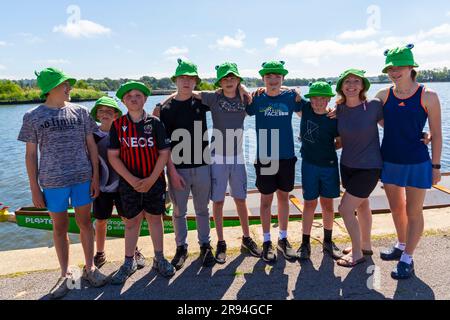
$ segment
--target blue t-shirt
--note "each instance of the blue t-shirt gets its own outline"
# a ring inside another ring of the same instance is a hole
[[[255,116],[257,141],[257,159],[268,159],[272,160],[291,159],[295,157],[294,142],[292,122],[292,116],[294,112],[300,112],[306,100],[299,103],[295,102],[296,97],[296,93],[292,91],[286,91],[275,97],[270,97],[265,93],[254,98],[253,103],[247,106],[246,111],[249,116]],[[272,146],[278,149],[278,155],[276,150],[272,150]],[[273,138],[278,140],[271,141],[274,134]]]
[[[303,160],[315,165],[325,167],[336,166],[338,162],[335,144],[335,138],[339,136],[336,119],[330,119],[326,114],[320,115],[315,113],[309,101],[303,106],[301,124],[301,140],[302,142],[301,153]]]

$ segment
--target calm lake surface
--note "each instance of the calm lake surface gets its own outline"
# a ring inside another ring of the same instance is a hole
[[[38,105],[14,105],[12,106],[0,106],[0,116],[2,120],[0,152],[0,201],[10,206],[12,212],[18,208],[32,205],[24,159],[25,145],[17,140],[24,113]],[[20,228],[13,224],[7,223],[0,223],[0,251],[49,246],[53,246],[52,232]],[[426,85],[439,93],[442,105],[442,117],[444,141],[442,161],[443,171],[450,172],[450,148],[446,148],[450,142],[450,83],[434,83]],[[249,188],[254,188],[255,176],[254,169],[250,159],[254,154],[254,147],[257,143],[251,137],[244,142],[251,147],[246,149],[246,158],[248,162]],[[146,110],[150,113],[156,104],[164,100],[165,96],[155,96],[148,99]],[[295,137],[299,137],[300,119],[294,114],[293,124]],[[374,96],[377,91],[386,85],[373,85],[369,93],[370,98]],[[246,130],[254,128],[254,118],[247,118],[245,124]],[[297,162],[296,181],[299,185],[301,181],[300,168],[301,162]],[[86,102],[80,104],[92,109],[94,102]],[[299,157],[300,143],[295,139],[297,156]],[[78,242],[78,236],[71,235],[71,242]],[[308,88],[302,87],[301,92],[306,93]],[[211,118],[207,117],[210,125]]]

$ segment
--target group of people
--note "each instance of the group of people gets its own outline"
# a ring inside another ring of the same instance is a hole
[[[278,258],[271,239],[272,202],[275,194],[278,206],[279,235],[276,248],[287,260],[308,260],[311,254],[310,236],[316,208],[320,200],[324,230],[323,251],[344,267],[353,267],[366,261],[365,256],[373,255],[371,240],[372,219],[369,198],[380,178],[384,186],[399,239],[392,247],[381,252],[382,260],[400,260],[391,275],[395,279],[408,279],[414,272],[413,254],[423,232],[424,224],[422,211],[426,190],[439,181],[442,144],[440,101],[436,93],[417,82],[412,45],[385,51],[386,64],[383,70],[393,83],[373,98],[366,97],[371,84],[362,70],[350,69],[340,75],[336,88],[338,98],[335,109],[328,106],[334,94],[331,83],[313,82],[304,97],[297,91],[283,87],[283,81],[288,72],[283,61],[265,62],[259,72],[266,86],[250,95],[235,63],[225,63],[217,67],[217,92],[193,91],[200,80],[196,65],[180,59],[173,78],[177,92],[155,108],[153,114],[146,112],[144,106],[152,91],[142,83],[131,81],[121,86],[116,95],[129,111],[124,116],[115,99],[108,97],[99,99],[91,111],[70,102],[70,90],[76,81],[57,69],[47,68],[36,75],[45,103],[25,114],[18,140],[26,142],[26,163],[34,206],[48,209],[53,222],[54,241],[62,275],[50,293],[52,298],[62,298],[69,290],[69,272],[68,207],[73,205],[85,256],[83,276],[92,286],[99,287],[107,283],[122,284],[138,269],[145,267],[145,259],[137,248],[142,220],[147,219],[154,250],[153,268],[164,277],[170,277],[182,268],[188,256],[187,206],[191,195],[195,211],[201,262],[204,267],[226,262],[227,245],[223,230],[223,208],[228,187],[234,200],[242,229],[242,248],[271,264]],[[256,186],[260,193],[260,215],[263,231],[262,248],[250,237],[247,199],[247,174],[243,153],[243,132],[245,116],[254,116],[257,141]],[[294,189],[296,158],[292,121],[294,111],[301,119],[302,190],[305,203],[302,222],[302,244],[296,251],[288,241],[289,193]],[[109,278],[98,270],[106,263],[105,246],[107,220],[111,217],[114,206],[125,223],[125,257],[123,265]],[[164,257],[163,224],[167,190],[165,168],[168,179],[168,192],[173,205],[173,222],[177,249],[171,262]],[[341,181],[345,191],[338,208],[351,239],[351,247],[341,250],[333,242],[334,207],[332,199],[339,198]],[[210,243],[209,201],[213,201],[213,213],[218,239],[215,254]],[[212,114],[213,136],[208,140],[207,112]],[[423,130],[428,120],[431,137],[424,140]],[[384,127],[384,137],[380,146],[378,125]],[[95,232],[91,220],[92,202],[95,221]],[[336,150],[341,148],[342,154],[339,162]],[[431,158],[427,145],[431,141]]]

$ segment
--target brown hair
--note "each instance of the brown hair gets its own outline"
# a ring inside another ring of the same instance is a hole
[[[417,81],[416,80],[418,73],[415,69],[412,69],[411,73],[411,77],[413,81]]]

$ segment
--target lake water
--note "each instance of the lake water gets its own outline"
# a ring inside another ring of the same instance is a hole
[[[25,145],[16,140],[22,123],[22,118],[26,111],[38,105],[18,105],[16,106],[0,106],[0,117],[2,121],[0,151],[0,201],[10,206],[12,212],[20,207],[32,205],[24,159]],[[53,245],[52,232],[20,228],[13,224],[7,223],[0,223],[0,251],[49,246]],[[427,86],[438,92],[442,105],[442,117],[444,140],[444,146],[442,159],[443,171],[450,171],[450,149],[446,147],[450,142],[450,83],[432,83]],[[156,96],[148,99],[145,109],[151,113],[156,103],[163,101],[166,97]],[[255,176],[253,165],[248,163],[249,188],[254,188]],[[295,114],[293,124],[295,137],[299,136],[300,119]],[[254,128],[254,118],[247,118],[245,124],[246,130]],[[369,93],[371,97],[381,88],[386,85],[373,85]],[[296,183],[301,183],[300,166],[300,160],[297,164],[296,177]],[[295,149],[299,158],[300,143],[295,138]],[[256,146],[256,141],[249,139],[246,144],[252,147]],[[93,107],[93,102],[80,103],[89,108]],[[78,236],[71,236],[71,242],[78,242]],[[308,88],[301,87],[302,94],[307,92]],[[254,150],[250,147],[246,154],[252,154]],[[211,118],[207,117],[210,125]]]

